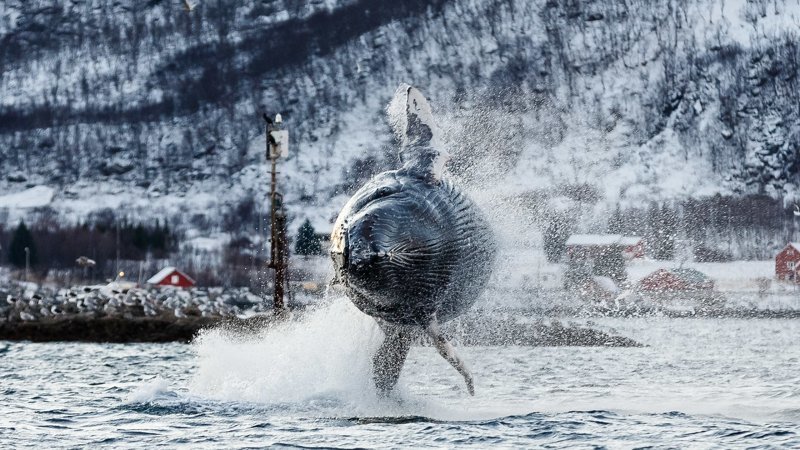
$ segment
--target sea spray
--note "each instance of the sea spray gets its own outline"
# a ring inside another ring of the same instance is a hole
[[[222,329],[213,329],[202,333],[194,343],[198,368],[190,387],[193,394],[217,400],[265,403],[300,403],[310,399],[330,397],[352,399],[373,395],[370,358],[381,341],[381,334],[374,320],[361,313],[345,297],[335,297],[327,300],[299,319],[274,324],[254,335],[242,335]]]
[[[146,382],[131,391],[127,398],[125,403],[145,403],[153,401],[169,391],[169,382],[160,376],[158,376],[153,379]]]
[[[298,415],[303,417],[376,418],[417,417],[454,418],[459,420],[494,416],[485,412],[465,414],[461,407],[452,409],[447,402],[441,403],[441,395],[452,396],[451,387],[457,375],[448,370],[443,374],[436,374],[442,369],[436,363],[446,364],[431,347],[417,348],[412,353],[436,362],[415,367],[416,375],[404,372],[396,389],[388,396],[378,395],[372,382],[371,358],[384,338],[374,319],[358,311],[346,297],[331,295],[300,318],[273,324],[255,335],[219,328],[205,331],[192,343],[197,366],[183,399],[198,404],[214,404],[220,402],[282,415]],[[428,387],[426,380],[436,379],[437,375],[447,379]],[[466,402],[467,395],[457,388],[459,398]],[[415,395],[412,391],[424,391],[426,395]]]

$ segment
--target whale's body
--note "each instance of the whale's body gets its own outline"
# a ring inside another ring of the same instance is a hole
[[[459,316],[476,301],[491,274],[495,253],[493,234],[484,216],[471,199],[441,173],[448,154],[438,146],[436,131],[427,102],[415,88],[405,85],[398,90],[401,120],[393,124],[401,143],[401,158],[405,161],[402,169],[380,173],[355,193],[340,213],[331,235],[331,254],[336,272],[335,282],[343,285],[349,298],[360,310],[376,319],[387,337],[373,359],[373,371],[376,384],[384,392],[394,387],[415,333],[423,329],[432,339],[439,352],[465,377],[469,391],[473,392],[471,374],[439,330],[439,324]]]
[[[444,322],[460,315],[476,301],[491,273],[491,263],[495,257],[491,228],[474,203],[449,180],[434,181],[400,171],[385,172],[377,176],[358,191],[343,209],[334,228],[331,247],[337,279],[345,285],[350,299],[362,312],[392,324],[425,326],[433,320]]]

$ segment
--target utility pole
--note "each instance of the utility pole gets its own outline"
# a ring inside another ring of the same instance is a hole
[[[115,245],[116,243],[116,250],[115,271],[115,279],[119,278],[120,270],[120,233],[119,220],[115,217],[116,240]]]
[[[25,282],[29,281],[30,259],[30,248],[26,246],[24,249],[25,253]]]
[[[281,115],[277,114],[274,121],[265,113],[263,117],[266,131],[265,144],[266,157],[271,160],[270,211],[271,232],[270,237],[270,261],[268,267],[274,270],[273,308],[276,313],[285,312],[285,303],[284,299],[287,289],[287,275],[288,257],[286,233],[286,216],[283,206],[283,197],[277,190],[277,160],[288,151],[288,131],[281,130],[282,120]]]

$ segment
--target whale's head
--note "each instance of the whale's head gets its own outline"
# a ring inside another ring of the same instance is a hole
[[[437,223],[440,219],[439,212],[431,211],[428,205],[420,201],[429,185],[417,180],[420,192],[406,184],[388,182],[365,190],[355,196],[353,202],[347,205],[334,226],[330,250],[335,270],[335,282],[345,286],[353,295],[351,299],[365,313],[391,322],[422,321],[432,313],[436,306],[435,301],[441,288],[447,282],[439,280],[443,272],[435,270],[440,264],[437,248],[446,237]]]

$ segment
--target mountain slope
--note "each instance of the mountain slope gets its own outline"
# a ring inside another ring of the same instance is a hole
[[[374,173],[397,162],[382,111],[398,82],[412,82],[427,94],[441,118],[454,154],[451,171],[485,199],[535,197],[541,217],[562,208],[590,207],[580,213],[587,227],[616,203],[628,205],[716,194],[763,193],[789,201],[797,196],[800,137],[798,72],[800,5],[796,0],[737,2],[686,0],[587,2],[459,0],[428,2],[267,0],[248,5],[218,0],[203,1],[189,14],[176,1],[132,2],[13,0],[0,4],[0,193],[19,194],[30,188],[53,190],[49,206],[68,221],[81,221],[105,207],[130,218],[165,218],[183,230],[223,231],[242,202],[254,201],[257,215],[264,216],[267,185],[260,112],[281,112],[292,135],[292,154],[281,166],[281,179],[295,227],[307,216],[324,228],[352,190]],[[17,197],[0,197],[9,222],[37,211],[12,201]],[[575,201],[575,190],[588,189],[592,202]]]

